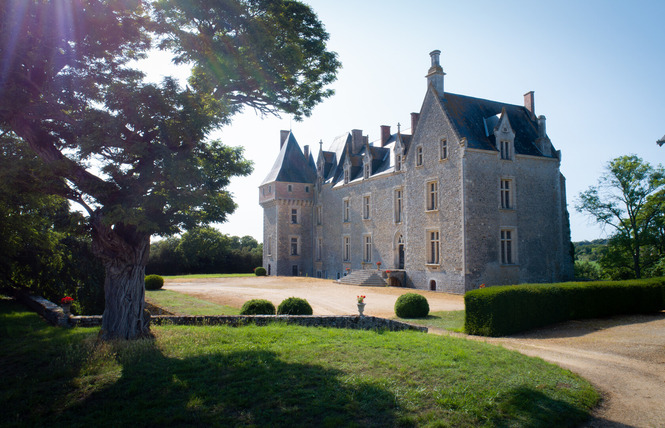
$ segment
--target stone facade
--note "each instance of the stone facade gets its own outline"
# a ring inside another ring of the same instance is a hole
[[[264,209],[264,264],[270,275],[305,275],[337,279],[352,270],[381,268],[397,272],[401,285],[415,288],[462,293],[479,286],[569,280],[573,273],[564,179],[560,172],[561,153],[554,149],[546,133],[544,116],[536,117],[533,91],[526,94],[524,107],[443,92],[445,74],[439,64],[439,50],[430,53],[432,65],[427,74],[428,87],[420,112],[412,114],[410,134],[399,130],[393,134],[388,126],[380,126],[380,140],[370,143],[360,130],[353,130],[335,139],[328,150],[321,148],[316,164],[307,145],[301,150],[292,133],[282,130],[280,155],[260,188],[260,203]]]

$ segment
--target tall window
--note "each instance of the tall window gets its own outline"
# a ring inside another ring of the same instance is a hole
[[[511,146],[510,142],[502,140],[501,142],[500,140],[500,153],[501,159],[507,160],[511,160],[512,159]]]
[[[291,248],[291,255],[298,255],[299,253],[299,245],[298,238],[296,237],[292,237],[290,242]]]
[[[440,142],[440,159],[443,160],[447,159],[448,157],[448,147],[447,140],[445,139],[441,139]]]
[[[501,208],[505,209],[509,209],[513,208],[511,197],[512,180],[505,179],[501,179],[500,191],[501,197]]]
[[[364,164],[364,179],[368,179],[370,177],[371,169],[371,164],[367,162],[367,163]]]
[[[310,188],[309,186],[305,186],[305,192],[308,193],[309,193]]]
[[[350,179],[350,173],[349,168],[345,168],[344,171],[344,182],[345,184],[349,183]]]
[[[432,181],[427,183],[427,190],[426,194],[427,202],[427,210],[438,210],[438,181]]]
[[[513,230],[505,230],[501,230],[501,243],[500,241],[501,249],[501,264],[514,264],[513,249]]]
[[[344,236],[343,241],[343,251],[344,261],[350,261],[350,237],[348,236]]]
[[[317,260],[321,260],[322,258],[322,254],[323,240],[322,238],[318,238],[317,243],[317,250],[316,257],[317,255]]]
[[[291,223],[293,224],[297,224],[298,222],[298,210],[296,209],[292,209],[291,212]]]
[[[397,171],[401,171],[402,169],[403,158],[401,154],[397,154],[395,157],[395,170]]]
[[[439,264],[440,252],[439,254],[440,244],[440,238],[439,231],[428,231],[428,264]]]
[[[292,192],[293,188],[291,184],[288,184],[287,186],[287,190],[288,192]]]
[[[348,222],[350,219],[350,203],[349,199],[344,199],[343,202],[343,220],[344,222]]]
[[[396,189],[394,195],[394,205],[395,203],[394,215],[395,223],[399,223],[402,222],[403,200],[403,189]]]
[[[423,148],[422,146],[418,146],[416,150],[416,165],[418,166],[422,166],[423,164]]]
[[[369,219],[371,210],[369,209],[371,208],[370,201],[370,196],[364,196],[363,199],[363,219]]]
[[[371,262],[372,258],[372,240],[371,235],[365,235],[364,238],[364,262]]]

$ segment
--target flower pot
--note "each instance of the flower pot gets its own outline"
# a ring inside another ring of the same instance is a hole
[[[360,316],[364,316],[364,309],[366,304],[364,303],[357,303],[357,305],[359,313]]]
[[[62,303],[61,305],[63,312],[65,316],[69,316],[70,315],[71,307],[71,303]]]

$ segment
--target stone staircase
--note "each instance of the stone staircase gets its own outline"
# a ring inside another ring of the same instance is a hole
[[[364,270],[358,270],[352,271],[347,275],[337,280],[338,283],[351,285],[374,286],[386,286],[387,282],[382,278],[382,272],[374,269],[368,270],[370,269]]]

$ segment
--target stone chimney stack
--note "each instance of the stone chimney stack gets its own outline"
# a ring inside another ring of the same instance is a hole
[[[546,117],[542,115],[538,117],[538,132],[539,136],[537,140],[537,144],[539,149],[544,156],[552,156],[552,147],[549,139],[546,132]]]
[[[389,125],[381,125],[380,128],[381,129],[380,133],[381,143],[381,147],[384,147],[389,139],[391,134]]]
[[[411,134],[414,135],[415,135],[416,128],[419,120],[419,113],[412,112],[411,115]]]
[[[290,132],[289,130],[281,130],[280,133],[280,149],[282,148]]]
[[[309,145],[305,145],[303,148],[303,153],[306,160],[309,160],[310,150]]]
[[[538,117],[538,126],[539,138],[547,138],[546,129],[546,116],[542,115]]]
[[[524,106],[535,118],[535,106],[534,91],[531,91],[524,94]]]
[[[362,130],[355,129],[353,130],[352,131],[352,139],[351,148],[352,154],[356,154],[359,153],[362,148],[363,143],[363,139]]]
[[[441,66],[440,67],[439,59],[441,51],[439,50],[435,50],[430,52],[431,62],[431,66],[426,76],[428,85],[432,85],[437,92],[440,97],[444,97],[444,78],[445,74]]]

